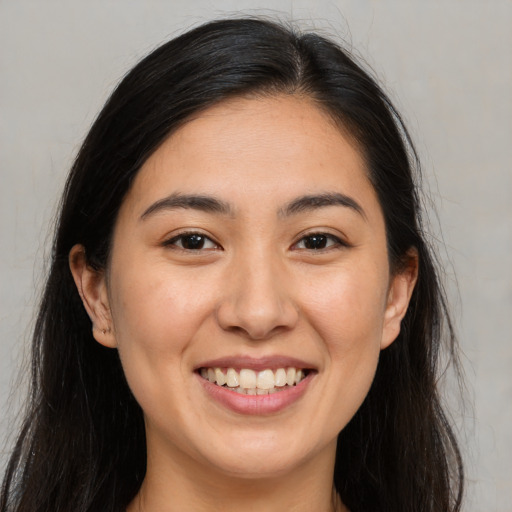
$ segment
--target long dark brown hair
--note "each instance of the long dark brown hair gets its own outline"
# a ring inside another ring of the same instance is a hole
[[[399,115],[379,85],[344,49],[315,33],[301,33],[267,20],[248,18],[212,22],[199,27],[157,48],[126,75],[103,108],[81,147],[66,184],[56,228],[50,270],[33,337],[32,376],[28,410],[4,478],[0,504],[0,512],[122,512],[137,493],[145,475],[146,453],[143,415],[126,382],[117,352],[97,344],[91,333],[91,323],[81,303],[68,266],[69,250],[76,244],[83,244],[90,265],[100,270],[106,267],[116,216],[139,168],[163,141],[194,114],[230,97],[252,95],[301,94],[310,98],[356,140],[366,160],[368,174],[378,196],[385,220],[391,270],[398,272],[410,248],[415,248],[419,257],[419,277],[398,339],[382,352],[372,388],[357,414],[339,435],[333,484],[351,512],[393,511],[452,512],[460,510],[463,478],[459,449],[440,402],[438,386],[440,352],[444,350],[456,361],[456,343],[433,254],[426,241],[418,194],[419,164],[414,147]]]

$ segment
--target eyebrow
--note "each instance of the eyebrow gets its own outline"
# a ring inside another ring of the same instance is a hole
[[[143,220],[155,213],[166,210],[185,209],[193,209],[209,213],[213,213],[227,215],[232,215],[232,208],[228,203],[213,197],[204,195],[186,194],[175,193],[157,201],[147,208],[139,219]]]
[[[229,203],[210,196],[204,195],[174,193],[166,197],[157,201],[148,207],[139,219],[143,220],[155,213],[166,210],[185,209],[193,209],[205,212],[226,215],[233,215],[233,209]],[[287,217],[321,208],[332,206],[341,206],[349,208],[355,211],[365,219],[367,218],[363,208],[352,198],[346,195],[335,192],[327,193],[307,195],[296,198],[278,211],[279,217]]]
[[[366,221],[367,218],[364,209],[352,198],[344,194],[333,192],[328,193],[306,195],[295,199],[279,210],[279,215],[285,217],[301,213],[312,211],[316,209],[332,206],[341,206],[349,208],[353,210],[363,217]]]

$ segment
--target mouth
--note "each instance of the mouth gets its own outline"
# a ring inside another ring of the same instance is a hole
[[[200,367],[197,372],[204,379],[217,386],[227,389],[236,393],[247,395],[267,395],[289,390],[299,384],[311,373],[311,369],[288,366],[274,369],[268,368],[257,370],[249,368],[217,367]]]
[[[203,362],[195,368],[195,373],[208,397],[218,404],[238,414],[247,415],[270,416],[281,413],[301,401],[318,373],[318,369],[307,362],[293,357],[276,355],[255,358],[242,355],[238,355],[211,360]]]

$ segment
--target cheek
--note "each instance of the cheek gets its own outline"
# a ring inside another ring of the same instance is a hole
[[[111,284],[111,311],[119,354],[128,383],[138,401],[144,407],[151,406],[149,402],[158,401],[158,395],[162,389],[173,389],[182,384],[185,373],[188,372],[186,353],[207,314],[211,300],[206,294],[197,293],[196,289],[177,279],[173,279],[158,270],[158,266],[147,266],[148,271],[142,274],[131,267],[124,267],[122,273],[112,275]]]
[[[122,272],[113,275],[111,288],[114,292],[111,298],[111,306],[113,319],[119,345],[123,345],[132,343],[141,345],[144,350],[162,352],[167,352],[174,347],[177,351],[189,336],[192,329],[200,324],[207,312],[211,299],[202,286],[200,277],[190,280],[178,273],[170,273],[166,266],[153,263],[141,267],[146,269],[143,273],[131,267],[124,267]]]
[[[363,402],[369,390],[374,377],[380,356],[385,298],[385,289],[378,275],[369,280],[369,273],[357,275],[340,273],[331,278],[324,288],[325,292],[310,294],[306,313],[318,336],[318,345],[325,355],[325,372],[328,391],[324,395],[324,414],[321,421],[327,426],[331,435],[336,435],[348,424]]]
[[[304,294],[304,308],[310,322],[328,345],[329,351],[333,354],[349,352],[364,352],[366,348],[379,349],[382,335],[387,292],[387,278],[376,266],[368,265],[357,269],[345,269],[322,276],[318,276],[307,285],[308,292]]]
[[[387,291],[387,274],[381,270],[383,266],[369,265],[354,266],[332,273],[328,279],[322,280],[316,279],[317,284],[323,283],[322,287],[313,287],[314,293],[309,292],[306,313],[310,323],[319,335],[318,343],[324,352],[331,389],[335,390],[331,395],[331,410],[337,411],[331,420],[336,422],[335,428],[345,425],[355,413],[363,401],[372,383],[378,363],[381,347]]]

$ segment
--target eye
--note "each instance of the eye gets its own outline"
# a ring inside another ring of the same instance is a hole
[[[313,233],[301,238],[295,245],[294,243],[293,249],[298,249],[314,251],[319,251],[335,247],[339,247],[341,246],[345,247],[349,245],[333,235],[324,233]]]
[[[183,250],[194,251],[217,249],[219,249],[219,245],[217,244],[204,234],[191,232],[193,233],[182,233],[165,242],[164,246],[173,246]]]

